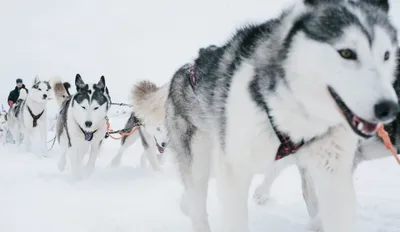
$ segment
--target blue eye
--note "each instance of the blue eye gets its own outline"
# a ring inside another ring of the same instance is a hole
[[[94,110],[96,110],[100,107],[95,107]]]

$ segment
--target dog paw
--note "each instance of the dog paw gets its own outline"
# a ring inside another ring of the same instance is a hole
[[[58,168],[60,172],[63,172],[64,171],[66,166],[66,162],[64,161],[60,161],[58,164]]]
[[[307,227],[310,232],[323,232],[322,225],[321,221],[319,217],[315,217],[317,218],[312,219],[309,223]]]
[[[186,216],[188,217],[190,216],[189,209],[190,211],[189,207],[189,204],[188,199],[185,193],[184,193],[181,198],[180,205],[181,212]]]
[[[112,167],[119,167],[121,162],[121,160],[117,159],[113,159],[110,164],[109,166]]]

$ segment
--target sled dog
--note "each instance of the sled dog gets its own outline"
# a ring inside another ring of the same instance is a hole
[[[157,127],[151,126],[144,126],[140,119],[136,117],[133,111],[130,116],[125,125],[124,130],[129,134],[122,136],[121,141],[121,146],[117,154],[111,162],[111,166],[115,167],[120,165],[122,157],[126,150],[132,145],[140,138],[142,145],[144,150],[141,156],[141,167],[146,168],[147,164],[146,160],[148,159],[150,164],[155,171],[159,171],[161,169],[160,165],[160,161],[164,159],[162,156],[164,152],[166,145],[166,134],[164,125],[160,123]],[[134,130],[135,126],[139,128],[131,134],[128,133],[133,130]],[[157,150],[159,154],[157,157]]]
[[[186,65],[177,71],[171,81],[166,106],[165,122],[169,139],[168,147],[175,153],[185,190],[183,200],[187,201],[189,214],[194,232],[211,232],[206,207],[209,172],[212,163],[215,168],[219,197],[222,209],[223,232],[249,232],[247,205],[249,185],[256,170],[273,168],[274,160],[294,153],[299,167],[306,169],[318,192],[319,214],[324,232],[354,232],[356,225],[356,201],[352,179],[353,162],[359,140],[374,136],[379,127],[394,120],[398,110],[398,102],[393,85],[396,69],[397,34],[384,9],[368,0],[353,1],[341,0],[298,0],[297,4],[285,10],[280,16],[259,25],[249,26],[239,30],[229,41],[215,51],[216,55],[202,65],[198,65],[197,60],[191,65]]]
[[[47,103],[51,94],[51,87],[48,81],[41,81],[37,75],[34,79],[33,85],[28,93],[25,89],[21,89],[19,97],[17,101],[10,110],[8,116],[8,125],[13,138],[17,146],[20,146],[21,138],[20,140],[21,133],[23,136],[23,140],[29,150],[32,142],[36,139],[33,138],[39,138],[39,143],[42,155],[46,157],[48,153],[46,142],[47,142]],[[37,133],[39,136],[35,137]]]
[[[144,151],[141,157],[141,166],[146,168],[146,158],[148,159],[153,169],[157,171],[161,169],[160,164],[161,155],[163,154],[167,144],[166,130],[164,124],[165,112],[164,107],[166,98],[168,91],[168,83],[160,87],[150,81],[140,81],[134,85],[131,91],[133,110],[125,126],[126,131],[131,131],[134,127],[139,126],[139,129],[134,133],[122,137],[121,146],[117,154],[114,158],[111,163],[112,166],[118,166],[125,151],[129,147],[140,137],[142,144]],[[160,154],[158,158],[156,154],[157,149]]]
[[[3,111],[0,111],[0,145],[1,145],[5,144],[7,140],[8,124],[8,116],[7,112]]]
[[[97,84],[88,84],[84,82],[79,74],[77,74],[75,80],[76,93],[71,96],[68,90],[69,85],[60,81],[53,81],[56,99],[60,107],[60,115],[57,120],[56,130],[57,140],[62,150],[62,154],[58,166],[60,171],[64,171],[68,155],[71,165],[72,175],[74,179],[81,179],[90,175],[94,170],[97,157],[102,143],[105,137],[106,129],[106,118],[111,102],[103,75]],[[85,168],[83,168],[83,158],[90,147],[90,156]]]

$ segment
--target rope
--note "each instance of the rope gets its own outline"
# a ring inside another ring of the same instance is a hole
[[[132,107],[132,105],[131,104],[121,103],[111,103],[111,105],[122,106]]]
[[[112,130],[110,124],[109,119],[110,118],[106,117],[106,123],[107,127],[106,132],[106,138],[110,137],[111,138],[115,140],[119,140],[123,138],[122,137],[130,135],[137,131],[140,127],[141,126],[140,124],[133,127],[129,132],[125,132],[126,129],[115,131]],[[115,137],[111,134],[116,134],[118,133],[121,137],[116,137]]]

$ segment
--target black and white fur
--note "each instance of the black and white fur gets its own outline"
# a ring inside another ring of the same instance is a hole
[[[143,125],[142,121],[137,117],[136,117],[134,112],[132,112],[124,127],[127,132],[132,130],[135,126],[140,125],[140,128],[135,132],[130,135],[121,137],[121,146],[116,156],[112,159],[111,164],[112,167],[116,167],[120,165],[122,157],[126,150],[136,142],[140,138],[142,146],[144,150],[141,156],[140,163],[142,168],[147,168],[147,159],[152,167],[155,171],[160,171],[161,167],[160,165],[162,160],[164,160],[162,156],[163,156],[164,150],[167,144],[166,134],[164,125],[160,124],[156,126],[148,125]],[[157,156],[157,152],[160,154]]]
[[[74,179],[81,179],[90,175],[94,170],[97,157],[102,143],[105,137],[106,129],[106,118],[111,102],[106,85],[104,76],[102,76],[97,84],[87,84],[82,80],[81,76],[77,74],[75,80],[76,93],[71,96],[65,87],[68,86],[60,81],[55,81],[54,86],[56,99],[60,106],[60,115],[57,120],[56,132],[58,142],[62,150],[62,154],[59,163],[60,172],[64,170],[66,165],[68,156],[70,161],[72,174]],[[90,147],[90,156],[85,168],[83,168],[83,159]],[[65,96],[64,100],[61,98]]]
[[[294,143],[307,142],[296,154],[297,164],[307,170],[318,192],[319,213],[323,230],[327,232],[354,232],[356,227],[356,201],[352,177],[353,160],[360,138],[374,135],[379,125],[393,121],[398,109],[396,94],[392,86],[396,69],[397,32],[390,22],[385,11],[366,0],[358,2],[339,0],[299,0],[298,4],[288,9],[279,17],[259,25],[250,26],[240,30],[225,44],[220,48],[213,60],[201,66],[194,63],[198,77],[197,83],[192,89],[187,72],[187,66],[177,71],[172,80],[166,105],[166,122],[169,138],[169,146],[176,155],[185,189],[184,199],[195,232],[211,232],[206,207],[209,173],[212,162],[215,169],[222,211],[223,232],[249,232],[247,205],[249,185],[256,170],[271,170],[280,143],[269,119],[268,112],[273,119],[273,123],[280,132],[287,134]]]
[[[128,131],[132,129],[135,125],[142,124],[138,130],[138,131],[128,136],[123,136],[121,142],[121,146],[117,154],[111,162],[111,166],[118,166],[125,151],[129,147],[140,137],[144,151],[141,157],[141,165],[143,168],[147,165],[146,159],[148,160],[154,170],[157,171],[161,170],[161,161],[164,161],[164,157],[160,157],[167,145],[168,141],[164,124],[165,114],[164,106],[169,87],[169,83],[159,86],[152,82],[147,80],[136,82],[131,90],[133,110],[125,126]],[[160,154],[157,158],[157,149]]]
[[[0,111],[0,145],[1,145],[5,144],[7,140],[8,124],[8,113],[4,111]]]
[[[10,131],[17,146],[20,146],[20,135],[23,134],[23,140],[27,147],[27,150],[30,150],[31,143],[37,138],[39,138],[39,143],[41,155],[48,157],[48,152],[46,143],[47,141],[47,103],[51,94],[51,87],[48,81],[41,81],[38,76],[36,76],[32,86],[28,93],[27,93],[25,89],[21,89],[20,92],[19,98],[9,111],[8,118],[8,124]]]

